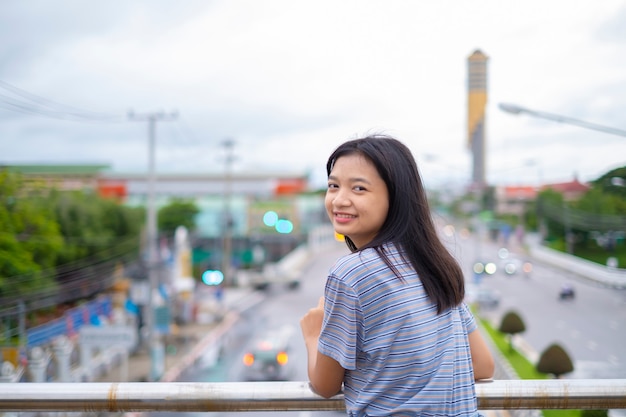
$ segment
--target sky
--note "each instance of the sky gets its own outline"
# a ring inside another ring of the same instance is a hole
[[[0,164],[107,164],[117,173],[147,172],[149,164],[149,133],[147,117],[160,112],[165,116],[155,124],[155,172],[222,173],[227,168],[226,140],[234,141],[232,171],[310,173],[313,184],[324,186],[326,157],[342,142],[371,133],[390,134],[410,146],[427,187],[460,187],[470,183],[471,159],[467,144],[467,59],[477,48],[488,56],[488,100],[486,112],[487,181],[497,185],[531,185],[572,180],[590,181],[626,163],[626,137],[530,116],[505,113],[497,105],[507,103],[626,131],[626,2],[615,0],[590,1],[554,0],[501,1],[497,0],[357,0],[234,0],[138,1],[27,0],[2,2],[0,12]]]

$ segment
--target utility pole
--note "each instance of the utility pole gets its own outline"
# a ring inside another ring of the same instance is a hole
[[[149,287],[147,306],[146,325],[148,332],[147,336],[149,343],[151,366],[149,377],[150,382],[158,381],[163,374],[165,361],[163,343],[156,329],[155,305],[154,294],[158,286],[158,265],[159,261],[157,239],[157,214],[155,204],[155,185],[156,181],[155,166],[155,134],[157,121],[171,121],[176,119],[178,115],[174,112],[167,114],[161,111],[143,114],[135,114],[131,111],[128,116],[131,121],[148,121],[148,163],[146,240],[148,253],[147,260]]]
[[[224,222],[223,239],[222,270],[224,277],[224,284],[228,286],[232,285],[233,281],[231,261],[232,255],[232,244],[233,220],[231,211],[232,183],[232,175],[231,170],[234,159],[233,151],[235,142],[232,138],[227,138],[221,143],[225,150],[225,165],[224,188],[224,215],[223,224]]]

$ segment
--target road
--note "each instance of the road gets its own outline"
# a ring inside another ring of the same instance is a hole
[[[527,329],[522,336],[537,355],[552,343],[558,343],[570,354],[576,370],[565,378],[626,378],[626,333],[623,328],[626,324],[626,294],[617,290],[604,288],[577,278],[571,274],[542,265],[535,264],[532,273],[527,276],[519,274],[509,276],[498,270],[494,275],[483,278],[480,284],[498,291],[502,297],[500,307],[480,312],[497,327],[503,315],[511,309],[521,314]],[[292,350],[289,361],[294,371],[293,380],[306,380],[306,356],[298,325],[299,318],[322,296],[326,273],[336,258],[348,250],[339,244],[331,250],[321,253],[304,272],[301,287],[295,291],[280,287],[268,290],[266,300],[247,312],[222,342],[221,347],[205,354],[205,359],[181,376],[180,381],[243,381],[242,357],[251,339],[271,329],[287,325],[293,327]],[[460,262],[469,281],[473,280],[472,266],[477,259],[498,261],[498,250],[502,245],[456,230],[444,236],[450,249]],[[569,301],[558,301],[559,289],[563,282],[572,282],[576,290],[576,299]],[[302,417],[344,415],[338,412],[301,412],[282,412],[281,415]],[[517,245],[510,245],[510,257],[524,258]],[[251,416],[275,416],[275,412],[252,412]],[[215,413],[220,416],[229,414],[240,416],[247,413]],[[176,413],[152,413],[156,417]]]
[[[522,317],[527,330],[521,335],[537,356],[552,343],[559,343],[573,360],[575,370],[564,378],[580,379],[595,378],[601,379],[616,378],[626,378],[626,296],[626,291],[604,287],[571,273],[545,265],[533,263],[533,270],[528,276],[521,273],[506,275],[501,268],[492,276],[483,275],[480,285],[496,290],[501,296],[500,307],[490,310],[484,310],[480,313],[498,327],[504,314],[512,309]],[[457,232],[449,241],[454,243],[456,254],[463,266],[468,279],[472,280],[472,266],[478,259],[501,263],[498,252],[504,244],[483,239],[478,243],[476,237]],[[561,286],[567,282],[575,288],[576,296],[571,300],[560,300],[558,296]],[[509,257],[524,261],[528,260],[518,245],[512,240],[508,246]]]
[[[227,338],[222,341],[219,351],[207,352],[205,359],[181,375],[179,381],[195,382],[224,381],[245,381],[242,359],[250,341],[257,335],[262,335],[270,329],[276,329],[288,325],[293,329],[291,351],[289,358],[289,364],[294,372],[292,380],[302,381],[307,380],[306,367],[306,351],[299,328],[299,319],[310,308],[317,305],[319,297],[323,295],[323,291],[326,275],[335,260],[343,253],[349,253],[344,244],[338,243],[317,256],[314,262],[307,267],[303,274],[301,286],[295,290],[290,290],[285,287],[270,288],[267,292],[267,299],[246,312],[229,333]],[[296,412],[281,412],[280,416],[291,417],[338,416],[346,414],[342,412],[321,412],[300,411]],[[239,412],[235,413],[211,413],[216,416],[237,416],[248,415],[258,417],[276,416],[276,412]],[[149,414],[154,417],[162,417],[178,415],[182,416],[182,413],[170,413],[160,412]],[[186,417],[204,417],[206,413],[185,412]]]

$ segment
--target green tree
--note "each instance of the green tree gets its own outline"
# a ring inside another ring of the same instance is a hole
[[[604,193],[621,197],[622,202],[626,202],[626,166],[614,169],[606,173],[597,179],[592,181],[591,182],[593,188],[600,188]]]
[[[626,215],[626,198],[614,193],[606,192],[602,187],[594,187],[588,191],[577,201],[573,205],[574,208],[585,212],[590,215]]]
[[[572,372],[574,369],[572,361],[566,351],[558,344],[552,344],[543,351],[536,366],[537,371],[542,373],[553,374],[558,379],[563,375]]]
[[[569,247],[576,256],[580,256],[605,265],[608,257],[616,257],[623,266],[626,261],[626,248],[623,235],[626,230],[626,166],[608,172],[590,183],[591,187],[581,198],[568,204],[568,208],[562,217],[566,228],[574,238]]]
[[[88,192],[65,192],[54,190],[50,193],[49,199],[54,209],[55,218],[59,225],[65,243],[59,254],[57,265],[58,278],[62,281],[83,277],[101,277],[110,273],[117,264],[136,259],[139,254],[140,231],[143,224],[143,210],[123,206],[112,200],[105,199]]]
[[[512,339],[513,335],[520,333],[522,333],[526,330],[525,325],[522,319],[517,312],[513,311],[508,311],[502,319],[499,329],[500,332],[507,334],[509,342],[509,347],[511,351],[513,350]]]
[[[62,246],[62,238],[57,225],[51,217],[50,210],[40,204],[37,199],[26,196],[22,191],[22,180],[20,176],[7,170],[0,170],[0,297],[18,296],[40,287],[49,287],[53,285],[53,279],[41,273],[43,269],[53,267],[59,250]]]
[[[34,309],[47,308],[57,302],[74,301],[108,289],[113,280],[113,271],[118,265],[135,260],[139,257],[140,234],[144,215],[143,209],[127,207],[89,192],[74,192],[60,191],[47,187],[45,182],[25,182],[18,173],[0,169],[0,305],[12,305],[19,299],[25,301],[30,313]]]
[[[565,250],[564,239],[563,208],[565,203],[562,194],[551,189],[547,189],[540,192],[537,197],[537,214],[540,231],[545,241],[552,242],[560,242],[561,250]]]
[[[200,211],[193,201],[190,201],[182,199],[174,199],[167,205],[162,207],[158,212],[158,227],[160,232],[168,236],[174,235],[176,228],[180,226],[186,227],[190,232],[196,229],[195,217]]]

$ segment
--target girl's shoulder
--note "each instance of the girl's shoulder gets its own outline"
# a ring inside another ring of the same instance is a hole
[[[364,265],[381,258],[377,251],[373,248],[365,248],[367,249],[360,250],[344,255],[337,259],[334,265],[333,269],[339,269],[347,267],[355,267],[359,265]]]
[[[367,248],[343,256],[336,261],[330,271],[331,275],[347,283],[355,283],[367,278],[372,275],[382,278],[393,274],[377,249],[371,248]],[[385,255],[393,257],[391,262],[398,252],[386,246],[383,249]]]

